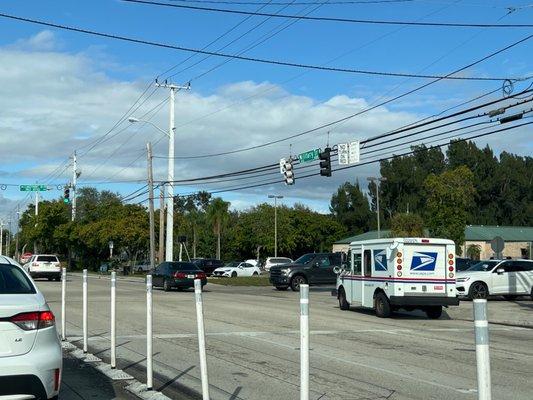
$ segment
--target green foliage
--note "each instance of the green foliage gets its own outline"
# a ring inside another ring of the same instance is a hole
[[[466,252],[467,257],[473,260],[479,260],[480,258],[481,250],[481,246],[476,244],[472,244],[467,247]]]
[[[450,239],[454,241],[458,247],[464,243],[464,231],[469,217],[469,213],[474,203],[473,201],[475,193],[473,173],[466,166],[461,166],[449,171],[446,171],[439,175],[432,174],[427,177],[425,183],[425,188],[427,196],[426,222],[432,236],[437,237]]]
[[[424,237],[424,222],[421,216],[417,214],[409,213],[399,213],[394,215],[391,221],[391,237]]]
[[[336,221],[345,227],[348,231],[352,235],[361,233],[367,231],[371,228],[374,217],[370,209],[367,197],[361,190],[358,181],[354,184],[346,182],[338,188],[336,193],[331,197],[330,210]]]

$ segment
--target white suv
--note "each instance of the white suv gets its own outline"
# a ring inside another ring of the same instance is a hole
[[[62,366],[62,351],[55,324],[55,319],[46,302],[43,295],[20,265],[8,257],[0,256],[0,398],[23,399],[29,398],[42,399],[56,398],[59,392]]]
[[[468,269],[464,271],[457,272],[456,288],[459,296],[465,296],[471,299],[478,298],[486,298],[491,295],[502,295],[507,299],[513,299],[520,295],[529,295],[533,298],[533,260],[489,260],[479,262]]]
[[[59,281],[61,277],[61,265],[57,256],[53,255],[39,254],[41,255],[33,255],[30,259],[28,263],[23,266],[32,278],[48,278],[48,280],[54,279],[57,281]]]

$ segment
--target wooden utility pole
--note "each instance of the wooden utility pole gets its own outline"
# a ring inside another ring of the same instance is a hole
[[[165,204],[164,193],[165,195],[164,185],[160,185],[160,207],[159,214],[160,218],[159,231],[159,237],[158,260],[159,263],[163,262],[165,251],[164,253],[165,233],[164,235],[165,229]]]
[[[154,204],[153,181],[152,158],[152,149],[150,141],[147,144],[147,154],[148,176],[149,202],[149,212],[150,234],[150,261],[151,269],[155,269],[155,232],[154,209]]]

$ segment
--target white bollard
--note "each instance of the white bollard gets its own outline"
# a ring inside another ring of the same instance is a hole
[[[300,400],[309,400],[309,285],[305,284],[300,284],[300,309],[301,313],[300,318],[300,362],[301,366],[300,375]]]
[[[202,287],[200,279],[195,279],[194,282],[196,306],[197,319],[198,333],[199,351],[200,361],[200,366],[202,389],[202,396],[203,400],[209,400],[209,385],[208,380],[207,365],[205,341],[205,334],[203,314],[202,295]]]
[[[111,275],[111,308],[110,321],[111,325],[110,327],[111,343],[111,347],[110,351],[111,355],[111,368],[114,369],[116,368],[116,272],[112,270]]]
[[[62,276],[61,280],[62,284],[61,303],[61,319],[62,323],[61,332],[61,337],[62,341],[66,341],[66,282],[67,276],[65,267],[63,267],[62,270]]]
[[[474,299],[473,303],[474,311],[474,319],[477,367],[478,393],[478,400],[491,400],[491,377],[490,368],[489,345],[489,337],[487,311],[487,299]]]
[[[83,300],[83,352],[87,354],[88,348],[88,317],[87,288],[87,280],[88,278],[87,273],[87,269],[84,269],[83,272],[82,282]]]
[[[147,318],[146,322],[147,328],[147,390],[152,390],[153,384],[153,342],[152,344],[153,336],[153,323],[152,314],[153,310],[152,297],[152,275],[146,275],[146,296]]]

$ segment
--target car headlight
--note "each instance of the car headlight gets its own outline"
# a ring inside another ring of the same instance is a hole
[[[288,275],[290,270],[288,269],[282,269],[280,270],[283,275]]]
[[[460,277],[458,278],[457,278],[456,282],[465,282],[471,279],[469,278],[471,277]]]

